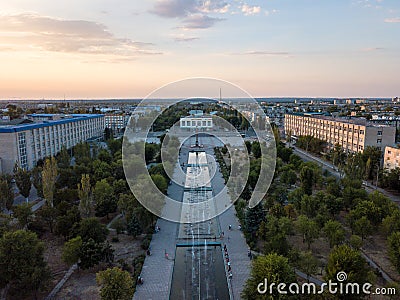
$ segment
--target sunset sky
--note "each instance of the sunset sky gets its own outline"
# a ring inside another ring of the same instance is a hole
[[[254,97],[387,97],[400,96],[400,0],[271,0],[247,1],[229,0],[82,0],[0,0],[0,99],[30,99],[89,98],[138,98],[167,83],[189,77],[213,77],[233,82],[246,90]]]

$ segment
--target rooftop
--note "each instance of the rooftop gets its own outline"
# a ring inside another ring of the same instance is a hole
[[[381,124],[376,124],[371,122],[364,118],[358,118],[338,117],[334,117],[326,115],[322,113],[306,112],[308,113],[291,113],[289,112],[285,114],[293,115],[309,117],[312,117],[317,119],[333,121],[350,124],[360,125],[364,126],[373,127],[390,127],[392,126]]]
[[[56,125],[69,123],[72,122],[76,122],[84,120],[97,118],[104,117],[104,115],[98,114],[73,114],[69,115],[51,114],[33,114],[27,116],[33,119],[40,118],[47,118],[47,120],[34,121],[28,120],[20,122],[13,120],[9,121],[5,123],[0,123],[0,133],[4,133],[19,132],[38,128],[42,128]],[[57,118],[54,120],[51,118]]]

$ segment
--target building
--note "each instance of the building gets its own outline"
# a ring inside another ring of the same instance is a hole
[[[211,116],[204,115],[202,116],[196,116],[198,117],[192,116],[182,117],[180,120],[180,128],[183,129],[204,129],[209,129],[213,128],[213,121]]]
[[[109,129],[113,130],[114,134],[115,133],[121,132],[124,128],[125,129],[128,123],[130,115],[120,114],[106,114],[105,117],[105,127]]]
[[[384,156],[384,168],[387,169],[391,170],[396,168],[400,168],[400,148],[396,147],[387,146],[385,147]]]
[[[285,115],[285,134],[293,136],[295,140],[299,136],[309,135],[322,140],[326,142],[328,150],[337,144],[341,145],[346,152],[362,152],[368,146],[380,147],[383,150],[385,146],[392,145],[395,143],[396,128],[391,126],[374,124],[368,122],[364,119],[348,119],[328,117],[320,113],[289,113]]]
[[[90,140],[99,139],[103,137],[105,126],[104,115],[88,114],[75,114],[71,115],[49,114],[35,114],[28,115],[28,119],[0,123],[0,171],[6,173],[11,173],[16,162],[20,167],[30,170],[36,165],[37,161],[46,157],[55,155],[60,151],[62,146],[70,148],[79,143]]]

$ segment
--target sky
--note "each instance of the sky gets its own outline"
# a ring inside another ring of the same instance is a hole
[[[0,0],[0,99],[64,99],[119,98],[141,98],[167,83],[191,77],[210,77],[229,81],[239,86],[255,97],[389,97],[400,96],[400,1],[396,0],[216,0],[32,0]]]

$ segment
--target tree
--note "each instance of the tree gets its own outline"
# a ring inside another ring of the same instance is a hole
[[[73,265],[79,261],[80,253],[83,242],[81,237],[77,235],[77,237],[71,239],[67,241],[64,245],[62,252],[62,260],[69,265]]]
[[[300,174],[301,186],[305,194],[310,195],[312,194],[312,191],[315,178],[314,170],[310,167],[309,166],[305,166],[301,169]]]
[[[83,241],[80,249],[79,258],[79,262],[78,264],[80,268],[84,269],[88,269],[100,263],[103,259],[103,247],[102,243],[98,243],[91,238],[90,237],[87,241]]]
[[[14,170],[14,175],[16,183],[21,195],[26,198],[26,202],[28,202],[28,198],[30,193],[31,185],[30,174],[27,170],[23,169],[16,165],[15,169]]]
[[[254,239],[256,233],[259,228],[261,222],[264,218],[265,214],[261,203],[256,206],[252,208],[248,208],[245,213],[244,228],[245,232],[249,233]]]
[[[44,259],[44,244],[37,237],[35,233],[23,230],[19,230],[12,232],[6,232],[0,239],[0,286],[3,287],[8,285],[12,288],[21,292],[28,291],[34,291],[36,296],[36,292],[47,285],[50,278],[50,272]]]
[[[354,249],[347,245],[343,244],[344,245],[335,246],[329,255],[328,262],[326,268],[326,274],[324,279],[327,281],[332,279],[332,282],[338,282],[337,277],[338,272],[345,272],[347,275],[347,282],[354,283],[364,284],[366,282],[372,282],[373,277],[367,263],[358,250]]]
[[[54,198],[55,185],[57,177],[57,163],[55,158],[51,157],[46,159],[44,165],[42,173],[42,178],[43,192],[44,198],[45,198],[48,205],[52,207],[54,206],[53,200]]]
[[[57,159],[59,168],[65,169],[69,167],[70,165],[70,161],[71,159],[67,149],[65,146],[66,145],[63,145]]]
[[[297,220],[296,223],[298,229],[301,234],[302,234],[303,238],[303,243],[307,242],[308,248],[309,250],[310,248],[312,243],[319,235],[319,231],[318,226],[316,222],[307,218],[306,216],[302,215],[300,215]]]
[[[361,236],[362,240],[363,240],[372,233],[373,229],[373,228],[370,221],[367,219],[368,218],[364,216],[359,219],[355,221],[354,225],[354,229],[355,233]]]
[[[142,233],[142,229],[137,218],[133,215],[130,219],[127,225],[127,230],[128,234],[133,236],[134,237],[135,237]]]
[[[300,254],[299,267],[307,276],[307,282],[309,282],[309,277],[314,274],[316,273],[319,263],[318,259],[313,256],[312,252],[308,251],[309,252],[301,252]]]
[[[60,214],[61,215],[57,217],[56,222],[56,226],[55,230],[57,234],[63,236],[65,240],[68,237],[72,235],[72,229],[79,223],[80,219],[80,215],[79,211],[76,206],[73,206],[73,207],[64,211],[60,210],[60,208],[59,207]]]
[[[14,207],[14,215],[18,220],[19,223],[22,228],[26,228],[32,221],[33,214],[32,209],[32,205],[28,203],[24,203]]]
[[[393,232],[388,238],[388,240],[389,256],[393,264],[396,268],[399,273],[400,271],[400,233],[398,230],[397,232]]]
[[[89,174],[82,174],[81,181],[81,182],[78,186],[78,193],[80,201],[79,205],[79,209],[82,218],[86,218],[90,216],[92,211],[92,202],[91,187]]]
[[[325,224],[323,230],[329,242],[329,244],[331,248],[334,246],[339,244],[343,242],[345,238],[345,232],[341,224],[337,221],[332,220],[328,220]]]
[[[12,208],[14,200],[14,195],[11,184],[10,180],[4,176],[0,178],[0,211],[4,211],[2,210],[5,209],[9,210]]]
[[[155,175],[151,175],[151,179],[152,179],[154,183],[160,191],[164,194],[168,193],[167,192],[168,184],[166,180],[162,175],[156,174]]]
[[[37,195],[42,198],[44,197],[43,194],[42,174],[43,168],[39,166],[36,166],[32,171],[32,182],[37,191]]]
[[[356,235],[351,235],[349,242],[351,247],[358,250],[362,247],[363,242],[360,236]]]
[[[102,217],[106,215],[108,220],[109,214],[115,212],[117,208],[117,203],[112,186],[104,179],[100,181],[96,182],[96,184],[93,193],[96,205],[96,216]]]
[[[256,141],[252,143],[252,147],[251,149],[254,157],[256,158],[260,158],[261,156],[261,146],[259,142],[257,141]]]
[[[264,256],[259,256],[253,261],[250,278],[246,282],[244,289],[242,293],[242,298],[247,300],[276,299],[288,299],[288,296],[278,293],[276,286],[281,283],[285,283],[288,285],[296,282],[296,277],[293,269],[289,264],[288,259],[275,253],[271,253]],[[269,293],[268,287],[262,287],[267,289],[266,294],[260,294],[257,290],[258,285],[262,282],[263,284],[266,278],[268,285],[275,284],[272,294]]]
[[[108,234],[108,230],[105,225],[101,224],[97,218],[85,218],[87,219],[83,219],[80,223],[79,230],[79,234],[81,237],[83,241],[87,241],[92,238],[95,242],[100,243],[106,240],[106,238]]]
[[[37,215],[43,222],[47,224],[49,228],[51,233],[53,233],[53,231],[57,216],[58,216],[58,212],[57,209],[48,205],[43,205],[45,206],[41,207],[37,214]]]
[[[114,267],[114,268],[101,271],[96,274],[96,279],[97,283],[100,287],[100,295],[102,300],[128,300],[132,299],[134,290],[134,283],[129,273],[129,272],[121,270],[120,268]]]

